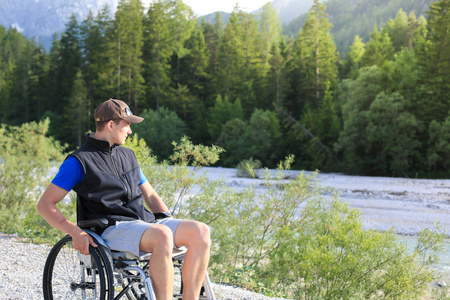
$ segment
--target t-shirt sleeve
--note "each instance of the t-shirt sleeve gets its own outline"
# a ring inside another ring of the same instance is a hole
[[[141,185],[147,181],[147,179],[143,173],[141,167],[140,169],[140,184],[138,185]]]
[[[70,191],[74,187],[83,180],[84,176],[83,168],[78,160],[74,156],[69,156],[61,165],[58,172],[54,178],[53,177],[52,183],[56,185],[61,188],[65,189],[66,191]]]

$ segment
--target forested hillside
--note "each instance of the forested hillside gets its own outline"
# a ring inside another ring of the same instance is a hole
[[[388,21],[395,18],[395,16],[400,9],[409,14],[414,11],[417,18],[424,15],[433,0],[383,0],[379,1],[367,0],[329,0],[325,1],[326,8],[325,12],[329,15],[329,20],[333,27],[330,31],[334,38],[337,48],[342,55],[347,54],[355,36],[359,35],[365,43],[370,39],[370,34],[374,29],[374,27],[378,28],[385,27]],[[301,14],[284,27],[283,34],[296,36],[306,20],[307,14]]]
[[[400,176],[448,176],[450,168],[449,31],[449,0],[434,1],[423,18],[401,9],[391,13],[394,17],[382,26],[373,28],[367,41],[355,34],[347,54],[341,59],[332,33],[332,24],[325,5],[316,0],[299,33],[290,38],[284,37],[276,11],[269,2],[257,17],[236,9],[225,23],[219,13],[214,22],[197,22],[190,8],[181,1],[160,0],[155,2],[145,12],[139,0],[123,0],[112,19],[106,8],[97,15],[89,15],[81,24],[72,16],[61,37],[55,36],[49,54],[35,41],[28,40],[14,29],[0,28],[0,123],[14,125],[49,118],[51,122],[49,134],[75,148],[82,143],[86,132],[94,128],[92,114],[97,104],[111,97],[127,101],[134,112],[144,117],[145,121],[132,127],[162,160],[172,152],[170,142],[187,134],[194,143],[217,144],[226,150],[218,164],[225,166],[235,166],[244,159],[260,160],[263,166],[272,167],[289,154],[296,155],[294,168],[344,172],[358,174]],[[337,1],[329,1],[330,6],[336,5]],[[355,19],[364,17],[353,13]]]

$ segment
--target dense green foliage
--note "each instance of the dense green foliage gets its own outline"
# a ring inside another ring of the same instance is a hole
[[[206,223],[211,227],[213,246],[211,252],[210,272],[215,282],[230,283],[270,295],[299,299],[418,299],[429,288],[428,284],[433,278],[433,271],[429,266],[437,261],[436,254],[441,250],[443,236],[442,229],[422,231],[416,249],[412,252],[403,244],[398,243],[393,232],[382,233],[363,229],[360,214],[336,198],[328,200],[321,197],[325,191],[317,183],[316,175],[307,176],[303,173],[296,177],[286,180],[284,171],[290,168],[293,161],[292,155],[281,162],[275,172],[265,171],[258,174],[264,181],[239,191],[228,187],[223,180],[210,180],[202,170],[202,166],[207,166],[217,162],[223,149],[194,144],[187,138],[173,144],[174,151],[169,160],[159,163],[143,140],[134,135],[125,146],[134,150],[142,168],[149,180],[177,217],[197,219]],[[0,166],[2,178],[0,200],[1,232],[16,232],[35,241],[54,242],[64,234],[52,228],[37,213],[35,205],[49,179],[48,169],[52,161],[62,159],[62,147],[44,135],[49,122],[28,123],[20,127],[3,127],[0,142],[2,146],[2,159]],[[69,197],[57,205],[71,221],[75,221],[75,197]],[[435,299],[444,299],[446,290],[442,288]],[[258,167],[251,159],[247,165]]]
[[[221,145],[226,151],[219,165],[235,167],[241,160],[258,159],[265,166],[274,167],[279,159],[293,153],[297,158],[293,168],[345,172],[357,174],[420,177],[449,177],[449,139],[447,132],[450,104],[449,0],[420,1],[421,9],[416,9],[417,2],[403,1],[352,1],[351,5],[342,5],[341,0],[315,1],[302,26],[292,37],[284,36],[275,10],[270,3],[265,5],[258,16],[248,14],[236,7],[225,24],[218,13],[213,23],[195,19],[191,9],[180,0],[161,0],[153,2],[148,10],[144,12],[140,0],[122,0],[114,17],[105,9],[81,22],[72,17],[61,37],[56,36],[49,54],[39,44],[26,39],[14,29],[0,28],[0,118],[0,123],[14,125],[50,118],[49,134],[72,149],[83,143],[85,131],[93,130],[93,111],[100,102],[112,97],[125,100],[136,114],[145,114],[149,121],[134,125],[133,129],[143,137],[161,160],[170,157],[171,141],[178,141],[186,134],[196,143]],[[359,23],[362,18],[371,26],[367,29]],[[358,28],[366,31],[357,34],[348,28]],[[346,36],[346,44],[340,44],[342,34]],[[369,10],[375,14],[368,17]]]

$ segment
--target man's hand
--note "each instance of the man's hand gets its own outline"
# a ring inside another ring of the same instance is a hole
[[[92,245],[93,247],[97,247],[97,245],[89,234],[80,229],[79,232],[76,233],[72,235],[73,247],[77,250],[84,255],[89,255],[89,245]]]

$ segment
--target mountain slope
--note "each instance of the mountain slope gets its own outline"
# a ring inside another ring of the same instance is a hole
[[[314,2],[313,0],[273,0],[272,3],[273,7],[278,11],[279,19],[282,24],[287,24],[297,17],[306,13],[307,13],[312,6]],[[204,18],[206,22],[210,22],[214,23],[216,12],[201,16],[200,15],[200,20]],[[223,22],[225,25],[231,14],[232,13],[225,12],[220,12],[221,14]],[[250,13],[252,14],[257,15],[262,11],[262,7]]]
[[[287,24],[297,17],[303,14],[307,13],[314,3],[314,0],[272,0],[272,4],[276,10],[277,9],[279,14],[279,18],[282,24]]]
[[[333,34],[338,49],[341,54],[347,53],[350,46],[353,42],[355,35],[359,35],[363,40],[363,42],[367,42],[375,26],[378,28],[384,27],[390,19],[394,19],[400,8],[408,14],[414,10],[417,17],[424,15],[433,0],[379,0],[375,1],[371,0],[325,0],[326,12],[329,16],[329,21],[334,25],[330,32]],[[306,19],[306,13],[291,21],[288,25],[284,26],[284,34],[289,35],[296,36]]]
[[[95,14],[106,5],[110,6],[111,11],[115,11],[119,0],[19,0],[2,0],[0,7],[0,24],[6,28],[13,27],[28,37],[40,37],[44,40],[50,40],[54,33],[61,33],[64,29],[67,22],[73,13],[79,21],[84,21],[90,10]]]

